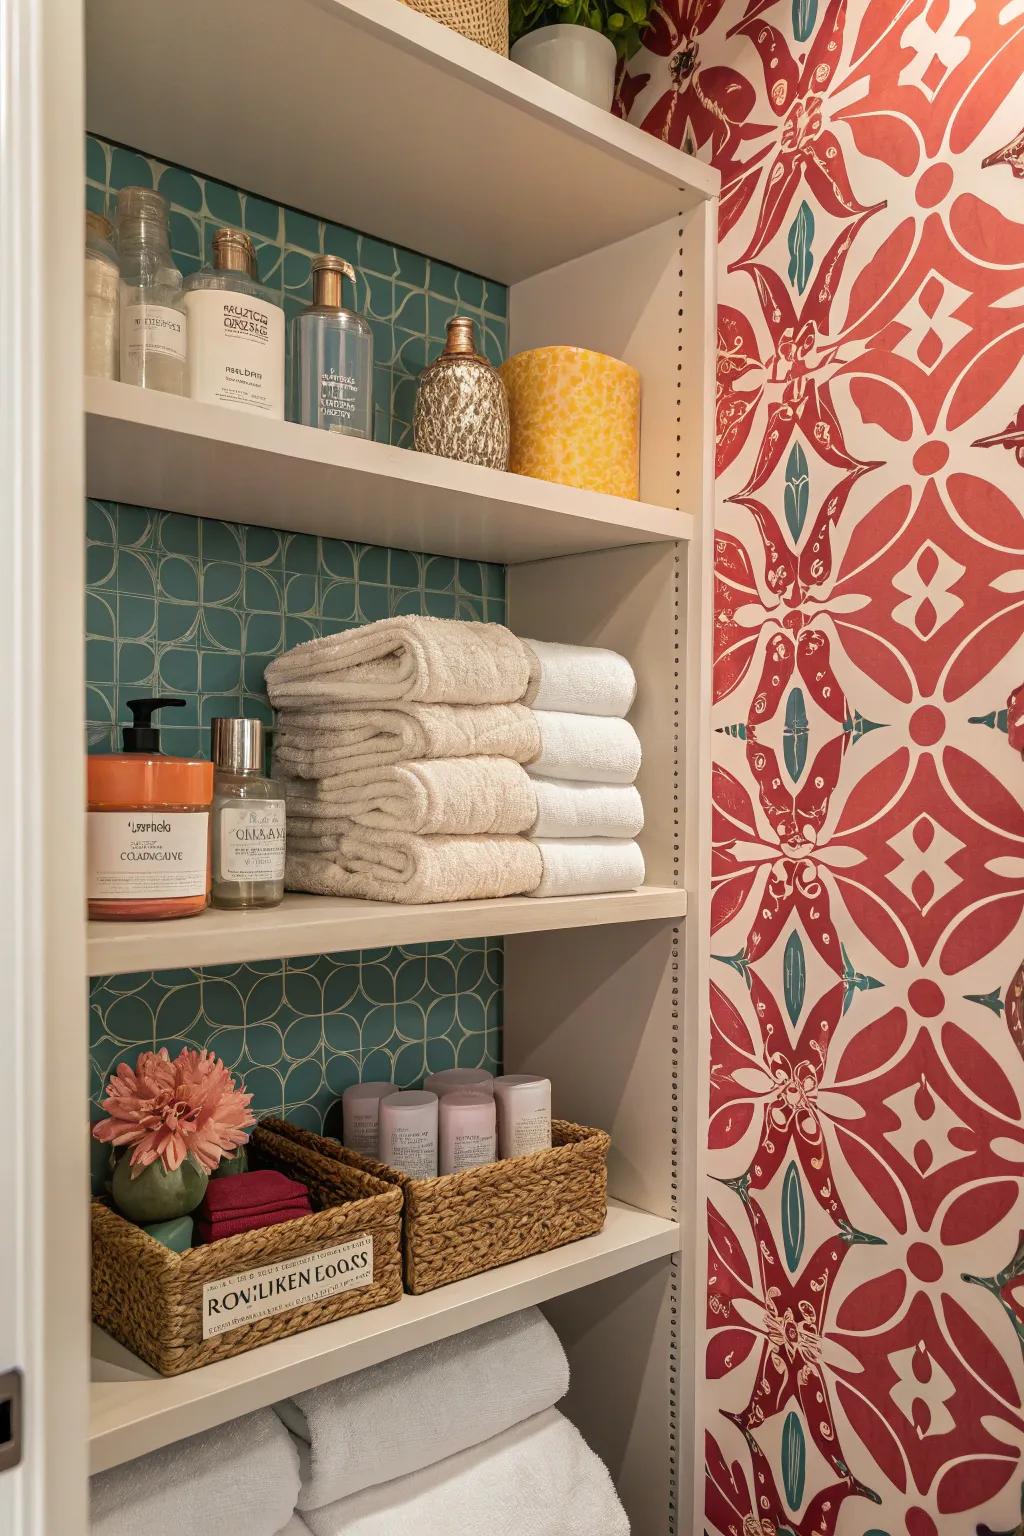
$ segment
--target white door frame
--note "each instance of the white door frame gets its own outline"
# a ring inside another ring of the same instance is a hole
[[[0,840],[6,873],[0,888],[0,1367],[19,1366],[24,1373],[23,1458],[20,1468],[0,1474],[0,1533],[4,1536],[85,1536],[88,1396],[87,1035],[83,902],[83,532],[82,249],[83,167],[82,0],[0,0],[0,666],[3,748],[0,775]]]

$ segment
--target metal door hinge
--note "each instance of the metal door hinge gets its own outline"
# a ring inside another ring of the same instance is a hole
[[[16,1368],[0,1374],[0,1473],[13,1469],[20,1464],[22,1457],[22,1372]]]

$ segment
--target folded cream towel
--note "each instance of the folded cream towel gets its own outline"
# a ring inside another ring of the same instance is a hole
[[[136,1536],[143,1531],[158,1536],[278,1536],[291,1517],[299,1497],[300,1483],[297,1453],[291,1438],[272,1410],[264,1409],[156,1451],[90,1479],[90,1536]]]
[[[645,865],[639,845],[630,840],[610,839],[571,838],[567,839],[539,839],[535,842],[543,860],[543,873],[539,884],[531,893],[536,897],[579,895],[630,890],[644,885]]]
[[[529,775],[519,763],[501,757],[471,757],[402,763],[347,775],[342,787],[323,781],[285,779],[290,832],[296,817],[332,826],[346,819],[365,827],[426,834],[511,834],[529,831],[537,816],[537,795]]]
[[[310,1528],[298,1513],[295,1513],[289,1522],[278,1535],[280,1536],[310,1536]]]
[[[533,712],[521,704],[457,705],[396,702],[383,706],[356,705],[336,710],[281,711],[275,742],[275,755],[284,772],[307,778],[326,779],[402,761],[473,756],[507,757],[523,764],[539,752],[539,730]]]
[[[268,694],[274,706],[408,700],[429,703],[470,704],[508,703],[523,699],[529,680],[529,660],[522,642],[502,625],[415,616],[386,619],[300,644],[274,660],[265,672]]]
[[[519,836],[427,836],[359,827],[347,822],[333,853],[308,853],[289,847],[284,884],[291,890],[410,904],[492,898],[531,893],[541,878],[541,856],[535,844]]]
[[[540,732],[540,752],[528,765],[531,774],[543,777],[619,785],[633,784],[641,766],[641,745],[634,729],[626,720],[572,713],[536,712],[535,716]]]
[[[612,785],[533,776],[531,780],[537,799],[537,817],[530,834],[536,838],[635,838],[644,826],[644,814],[640,795],[634,785]]]
[[[307,1391],[276,1405],[276,1412],[296,1438],[302,1481],[298,1509],[308,1511],[436,1463],[509,1428],[556,1404],[568,1390],[569,1370],[565,1352],[549,1322],[534,1307]]]
[[[304,1515],[315,1536],[465,1536],[469,1533],[484,1533],[488,1536],[629,1536],[629,1522],[607,1470],[572,1424],[552,1407],[510,1430],[423,1470],[398,1478]]]
[[[523,640],[530,655],[530,682],[524,701],[537,711],[570,711],[595,716],[624,717],[632,706],[636,691],[636,678],[630,663],[619,654],[606,649],[531,640]]]

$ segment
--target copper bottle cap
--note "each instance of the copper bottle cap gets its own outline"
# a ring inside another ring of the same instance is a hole
[[[254,278],[257,274],[255,250],[251,237],[246,233],[227,227],[221,227],[215,233],[213,239],[213,265],[218,270],[230,270],[242,272]]]
[[[93,234],[109,243],[112,241],[114,232],[112,222],[102,214],[86,209],[85,214],[85,225],[87,233]]]
[[[446,341],[443,356],[477,356],[475,332],[475,322],[471,317],[455,316],[448,320],[446,328]]]
[[[354,284],[356,280],[355,270],[349,262],[337,256],[328,254],[314,258],[311,264],[311,270],[313,278],[313,306],[317,308],[340,310],[343,306],[343,278],[346,277]]]

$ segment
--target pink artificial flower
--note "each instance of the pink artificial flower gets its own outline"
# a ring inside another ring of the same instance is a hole
[[[110,1118],[93,1126],[93,1137],[119,1147],[132,1147],[131,1162],[133,1179],[159,1158],[170,1173],[179,1168],[187,1157],[208,1174],[213,1172],[224,1154],[231,1155],[248,1140],[248,1130],[256,1121],[250,1111],[251,1095],[240,1090],[221,1060],[209,1052],[184,1048],[172,1063],[166,1047],[157,1052],[141,1052],[133,1069],[123,1062],[111,1078],[103,1106]]]

